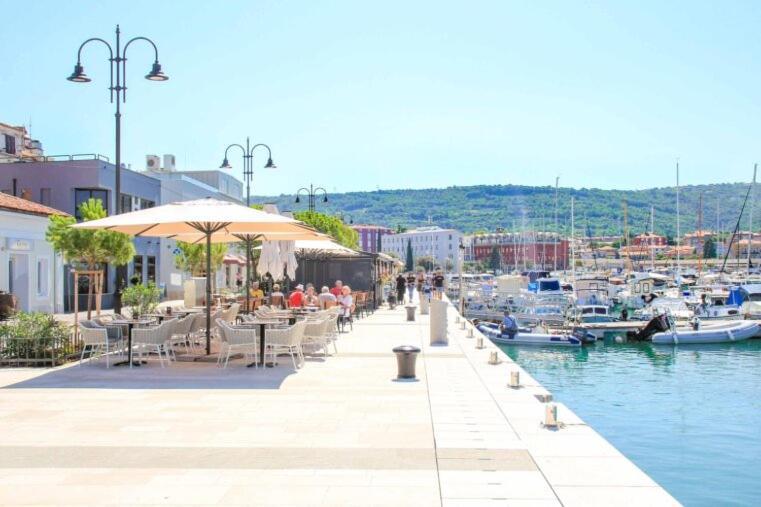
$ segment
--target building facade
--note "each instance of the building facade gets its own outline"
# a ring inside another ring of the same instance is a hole
[[[654,246],[663,247],[667,246],[667,238],[660,235],[647,233],[643,233],[636,236],[632,238],[631,242],[631,246]]]
[[[12,126],[4,123],[0,123],[0,163],[8,162],[29,161],[40,161],[43,157],[43,153],[42,146],[40,142],[31,138],[26,128],[22,126]]]
[[[359,245],[360,249],[366,252],[377,253],[379,252],[379,247],[382,237],[388,234],[393,234],[393,230],[382,226],[361,224],[350,226],[359,234]]]
[[[0,193],[0,291],[11,293],[17,297],[19,309],[23,311],[37,311],[51,313],[63,311],[63,262],[60,255],[55,253],[51,244],[46,241],[45,237],[50,215],[66,215],[66,213],[23,199]]]
[[[115,167],[105,156],[91,155],[84,157],[46,157],[44,161],[28,161],[0,165],[0,191],[10,195],[23,196],[30,200],[65,212],[80,219],[78,205],[92,198],[101,200],[107,212],[112,213],[116,205],[115,186]],[[120,200],[123,209],[132,211],[155,206],[160,200],[161,187],[157,179],[122,167]],[[136,237],[134,241],[136,255],[128,267],[128,276],[138,275],[142,281],[153,281],[159,284],[158,267],[162,253],[159,239]],[[115,268],[107,265],[103,298],[103,307],[112,307],[115,282]],[[73,290],[71,276],[64,278],[65,308],[68,312],[73,307]]]
[[[569,265],[569,242],[554,233],[500,233],[477,235],[473,236],[472,243],[473,258],[477,261],[488,261],[495,246],[499,249],[503,271],[522,270],[529,268],[554,269],[567,269]]]
[[[382,235],[381,240],[382,253],[395,254],[400,260],[405,260],[408,242],[412,248],[414,260],[423,257],[432,257],[437,265],[443,268],[456,269],[459,260],[460,250],[459,246],[463,236],[461,232],[453,229],[445,229],[434,226],[423,227],[400,233],[394,233]]]

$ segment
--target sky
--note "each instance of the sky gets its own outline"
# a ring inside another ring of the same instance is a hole
[[[81,62],[93,82],[78,85],[64,80],[72,72],[78,46],[90,36],[113,40],[115,24],[121,24],[123,40],[145,35],[157,43],[160,61],[170,80],[159,84],[142,79],[153,61],[150,46],[136,42],[128,51],[127,101],[123,108],[123,161],[138,170],[145,167],[145,154],[175,154],[179,171],[219,168],[226,146],[246,139],[270,145],[277,169],[264,169],[265,152],[255,153],[254,195],[290,193],[312,182],[332,192],[484,184],[553,185],[557,175],[562,186],[628,189],[674,185],[676,159],[680,160],[682,185],[751,180],[753,163],[761,161],[761,2],[642,1],[638,2],[494,2],[218,1],[66,1],[29,0],[20,12],[14,0],[0,0],[0,11],[19,14],[18,22],[3,23],[0,41],[0,122],[29,125],[47,154],[98,153],[114,158],[114,105],[109,103],[106,47],[86,45]],[[241,154],[231,151],[232,173],[241,176]]]

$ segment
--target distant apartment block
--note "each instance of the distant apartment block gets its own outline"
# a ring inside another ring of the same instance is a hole
[[[503,267],[505,271],[529,268],[554,269],[555,265],[559,269],[566,269],[569,265],[569,241],[553,233],[504,233],[482,234],[473,236],[471,241],[474,261],[488,261],[495,246],[499,249]]]
[[[393,234],[394,230],[382,226],[372,225],[360,224],[351,226],[359,235],[359,248],[365,252],[378,253],[381,240],[382,237],[389,234]]]
[[[408,242],[412,247],[413,255],[415,259],[422,257],[433,257],[436,264],[445,267],[449,264],[452,268],[456,268],[460,253],[459,245],[463,236],[461,232],[453,229],[445,229],[434,226],[427,226],[400,233],[395,233],[382,235],[381,239],[382,253],[394,253],[400,260],[405,260]]]

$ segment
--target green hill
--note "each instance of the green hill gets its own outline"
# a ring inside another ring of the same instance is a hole
[[[525,216],[525,229],[530,229],[532,221],[535,229],[553,230],[555,188],[508,185],[479,185],[464,187],[460,186],[437,189],[383,190],[329,194],[329,203],[323,203],[318,197],[317,210],[329,213],[346,213],[345,220],[353,219],[355,224],[364,223],[407,228],[426,224],[430,215],[433,224],[443,227],[452,227],[467,233],[479,231],[493,231],[499,227],[509,230],[520,229]],[[562,232],[570,229],[571,198],[575,197],[575,210],[577,234],[585,234],[588,225],[593,235],[620,233],[623,221],[623,202],[627,201],[629,230],[633,235],[650,229],[650,207],[655,206],[655,233],[674,235],[676,231],[676,187],[667,187],[641,190],[617,190],[560,188],[558,194],[558,222]],[[746,182],[682,187],[680,193],[681,227],[682,233],[694,230],[697,224],[700,195],[703,194],[703,229],[716,229],[717,201],[719,205],[721,230],[730,231],[734,228],[749,186]],[[292,195],[254,197],[254,202],[275,202],[281,210],[298,210],[306,208],[304,199],[297,205]],[[761,224],[761,191],[756,191],[756,224]],[[742,221],[742,228],[747,229],[750,200]]]

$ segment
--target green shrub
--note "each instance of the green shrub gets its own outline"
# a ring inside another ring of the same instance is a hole
[[[152,281],[146,285],[139,284],[128,287],[123,290],[122,297],[122,303],[130,308],[133,317],[136,317],[154,312],[159,304],[160,296],[160,290]]]
[[[38,312],[19,312],[13,320],[0,324],[0,357],[5,361],[12,360],[27,360],[34,363],[45,362],[56,363],[57,359],[74,352],[69,329],[66,324],[56,321],[52,315]]]

